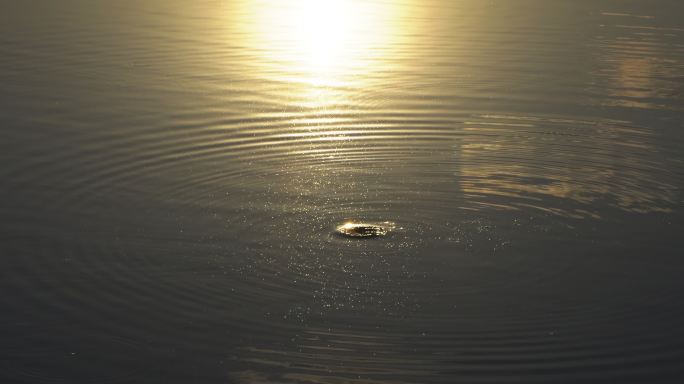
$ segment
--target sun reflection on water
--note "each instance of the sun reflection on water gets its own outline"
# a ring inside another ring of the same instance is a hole
[[[290,88],[287,92],[298,95],[303,107],[323,108],[327,106],[344,103],[342,96],[345,90],[364,86],[364,80],[375,72],[392,70],[392,66],[388,61],[405,31],[399,27],[405,6],[381,2],[366,2],[358,0],[311,0],[289,1],[269,0],[271,1],[242,2],[234,6],[242,8],[240,12],[248,22],[238,21],[234,27],[241,38],[241,43],[255,53],[255,67],[270,80],[287,83]]]

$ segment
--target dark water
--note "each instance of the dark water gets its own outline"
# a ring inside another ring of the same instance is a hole
[[[0,8],[0,383],[678,383],[684,381],[684,262],[682,256],[684,221],[684,5],[679,1],[444,0],[440,1],[78,1],[1,1]],[[396,230],[381,239],[347,239],[334,235],[334,227],[350,219],[396,223]]]

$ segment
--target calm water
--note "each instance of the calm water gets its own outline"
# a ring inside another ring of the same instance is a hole
[[[0,3],[0,377],[2,383],[597,383],[678,383],[684,381],[684,262],[682,258],[684,223],[684,5],[681,1],[441,0],[419,1],[166,1],[5,0]],[[333,228],[349,219],[394,222],[397,228],[388,237],[362,240],[337,237]]]

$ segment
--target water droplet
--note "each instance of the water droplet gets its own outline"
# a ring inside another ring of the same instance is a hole
[[[378,237],[387,235],[394,228],[394,224],[390,222],[376,223],[347,222],[336,227],[336,230],[339,234],[350,237]]]

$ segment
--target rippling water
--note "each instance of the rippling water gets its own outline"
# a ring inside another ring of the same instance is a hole
[[[684,162],[684,7],[679,1],[443,0],[417,1],[53,1],[0,2],[0,237],[0,378],[3,383],[385,383],[680,382],[684,374],[684,264],[682,257]],[[387,237],[361,240],[335,236],[335,227],[348,220],[388,221],[397,226]]]

